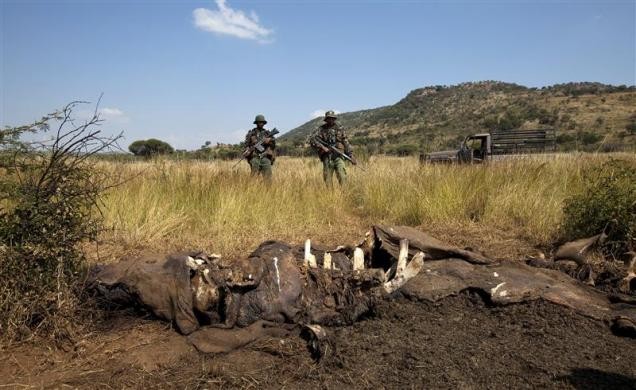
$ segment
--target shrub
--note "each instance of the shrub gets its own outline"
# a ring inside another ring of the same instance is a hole
[[[573,136],[573,135],[565,133],[564,133],[557,135],[556,140],[557,144],[563,144],[573,142],[577,139]]]
[[[603,137],[600,134],[593,132],[584,131],[584,132],[579,133],[578,136],[581,142],[585,145],[590,145],[598,143]]]
[[[415,154],[419,149],[417,145],[405,143],[404,144],[400,144],[392,146],[387,152],[389,154],[401,156],[406,156]]]
[[[76,300],[73,290],[79,275],[83,271],[84,259],[79,246],[83,241],[95,239],[100,227],[99,209],[100,194],[109,184],[109,180],[95,168],[96,161],[92,156],[113,146],[118,138],[102,137],[96,127],[101,121],[96,111],[93,117],[80,126],[74,126],[72,111],[80,102],[74,102],[32,124],[0,131],[0,189],[0,258],[0,333],[9,337],[25,334],[25,330],[45,330],[56,337],[67,331],[69,323],[67,315],[73,310]],[[53,123],[59,124],[50,141],[26,143],[19,138],[26,133],[45,133]]]
[[[628,250],[633,250],[636,243],[636,182],[636,165],[633,161],[611,160],[601,165],[584,170],[582,179],[584,185],[581,192],[566,199],[564,209],[564,223],[563,228],[564,238],[570,240],[599,234],[608,223],[615,222],[610,229],[608,239],[604,247],[605,253],[617,256]]]
[[[156,139],[151,138],[147,140],[141,140],[135,141],[129,145],[129,151],[137,156],[142,156],[147,157],[155,155],[168,154],[173,153],[174,151],[173,147],[167,143],[163,141]]]

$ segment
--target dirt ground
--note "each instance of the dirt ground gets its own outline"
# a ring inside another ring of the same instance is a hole
[[[474,292],[465,291],[459,295],[447,298],[436,303],[412,301],[402,298],[381,302],[374,312],[351,327],[329,329],[332,339],[327,355],[319,363],[313,360],[306,341],[298,336],[281,339],[263,339],[229,354],[205,355],[198,352],[167,323],[131,310],[103,313],[86,334],[74,337],[73,341],[55,346],[47,342],[29,342],[8,347],[0,345],[0,388],[189,388],[326,388],[459,388],[463,389],[548,387],[553,388],[636,389],[636,339],[612,335],[607,324],[585,317],[566,308],[542,301],[494,307]],[[518,261],[539,250],[510,234],[499,232],[469,234],[464,230],[459,234],[447,231],[433,234],[455,245],[479,248],[494,258]],[[612,270],[597,269],[597,289],[614,293],[609,282],[617,277]]]
[[[615,337],[605,324],[584,317],[568,309],[541,301],[492,308],[478,295],[468,291],[435,303],[409,301],[403,298],[381,303],[373,314],[351,327],[330,330],[333,336],[333,346],[321,362],[313,361],[304,340],[297,336],[284,339],[265,339],[252,344],[241,350],[222,355],[201,355],[165,323],[126,312],[114,314],[90,335],[65,350],[33,345],[24,345],[3,352],[0,362],[0,387],[26,387],[141,388],[344,388],[529,388],[534,387],[636,389],[636,339]]]

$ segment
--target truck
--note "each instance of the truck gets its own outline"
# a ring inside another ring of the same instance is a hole
[[[556,151],[556,130],[551,128],[527,130],[523,129],[501,130],[485,133],[480,133],[467,136],[460,145],[459,149],[420,154],[420,161],[426,163],[463,163],[467,164],[480,163],[513,155],[522,155],[534,153],[547,153]]]

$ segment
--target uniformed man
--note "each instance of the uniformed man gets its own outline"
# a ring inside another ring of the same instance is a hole
[[[275,147],[276,147],[274,135],[268,130],[264,128],[266,122],[264,115],[260,114],[255,117],[254,123],[256,127],[247,132],[245,141],[246,149],[242,156],[249,162],[251,169],[253,175],[261,174],[266,180],[270,180],[272,176],[272,165],[275,159]],[[261,141],[264,149],[261,153],[254,147]]]
[[[355,165],[356,161],[352,153],[351,146],[344,130],[340,125],[336,123],[337,117],[333,111],[326,111],[324,119],[324,124],[314,131],[310,138],[310,145],[318,151],[321,160],[323,164],[323,178],[327,186],[331,187],[334,171],[340,185],[344,184],[346,180],[345,158],[340,153],[349,157],[351,162]]]

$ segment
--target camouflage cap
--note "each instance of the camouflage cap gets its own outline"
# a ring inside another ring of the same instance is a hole
[[[330,110],[326,112],[325,115],[324,119],[330,118],[337,119],[337,117],[334,111]]]
[[[258,116],[257,114],[253,123],[256,124],[259,122],[267,123],[266,119],[265,119],[264,115],[260,114]]]

